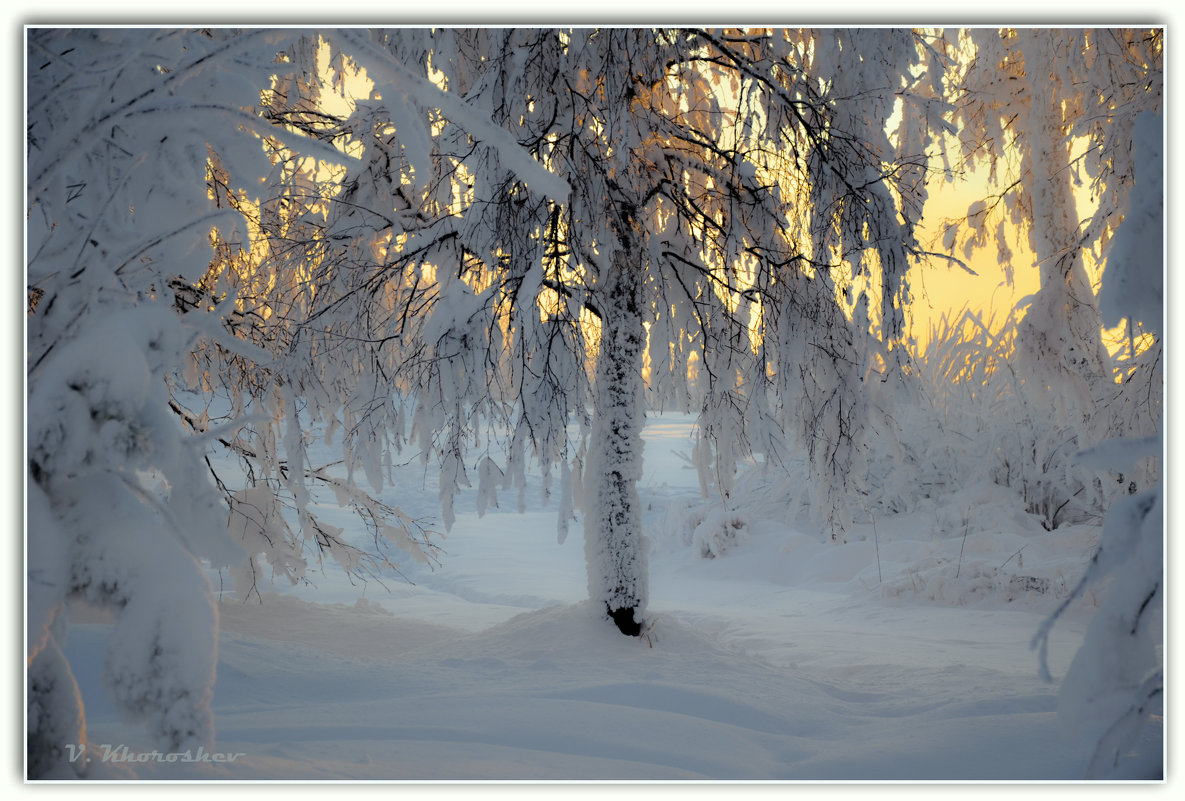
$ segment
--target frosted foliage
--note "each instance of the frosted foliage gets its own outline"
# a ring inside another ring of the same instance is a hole
[[[267,485],[257,485],[235,493],[230,499],[231,516],[228,528],[231,534],[242,546],[249,556],[248,560],[239,562],[232,571],[236,594],[244,599],[256,590],[256,556],[264,555],[274,571],[293,583],[304,577],[308,564],[299,548],[289,541],[278,497]]]
[[[76,779],[84,766],[70,761],[64,745],[84,742],[85,727],[83,720],[82,700],[68,663],[55,641],[51,641],[31,659],[26,672],[27,710],[27,747],[29,775],[49,779]]]
[[[1021,168],[1030,177],[1025,189],[1031,194],[1030,245],[1040,271],[1041,285],[1024,319],[1020,346],[1032,362],[1028,367],[1052,388],[1054,403],[1065,403],[1068,415],[1090,403],[1090,384],[1105,379],[1106,356],[1099,333],[1101,326],[1092,288],[1084,266],[1081,248],[1077,246],[1078,226],[1072,185],[1066,173],[1071,151],[1063,120],[1063,73],[1058,69],[1060,36],[1055,32],[1031,29],[1020,32],[1020,44],[1032,95],[1027,108],[1029,118],[1024,128],[1029,132]]]
[[[1164,520],[1163,489],[1159,483],[1150,490],[1115,501],[1104,520],[1102,541],[1074,595],[1091,586],[1106,586],[1105,602],[1089,625],[1085,641],[1067,673],[1059,695],[1059,713],[1068,728],[1088,730],[1099,742],[1087,770],[1091,777],[1108,777],[1123,769],[1126,753],[1142,732],[1150,716],[1163,714],[1163,606],[1165,571],[1163,556]],[[1136,182],[1130,193],[1130,210],[1116,236],[1100,292],[1105,314],[1160,325],[1162,296],[1163,185],[1161,179],[1162,126],[1157,116],[1146,111],[1136,120],[1133,144]],[[1080,455],[1082,461],[1126,472],[1143,459],[1163,459],[1160,434],[1151,437],[1110,440]],[[1049,629],[1057,619],[1060,610],[1046,624],[1036,640],[1044,649]]]
[[[343,383],[368,388],[348,405],[360,411],[346,423],[347,463],[374,466],[374,448],[410,445],[435,464],[443,522],[452,525],[459,490],[476,481],[478,509],[492,508],[501,490],[525,491],[525,463],[536,460],[548,498],[558,477],[561,540],[573,514],[583,513],[589,546],[589,592],[612,606],[627,599],[643,608],[643,539],[636,516],[637,445],[620,433],[638,429],[642,402],[700,412],[700,437],[694,454],[707,492],[731,493],[738,465],[758,454],[775,463],[809,441],[825,515],[843,530],[844,493],[861,485],[864,430],[880,421],[861,399],[869,367],[877,360],[894,389],[903,364],[902,310],[909,297],[904,275],[918,251],[913,232],[925,195],[923,153],[943,126],[941,88],[949,63],[915,31],[751,31],[504,29],[404,29],[328,32],[334,65],[354,58],[375,86],[345,119],[305,121],[305,130],[327,141],[348,142],[361,157],[321,190],[336,198],[326,211],[299,194],[324,179],[294,165],[280,194],[302,210],[295,228],[289,212],[268,211],[278,248],[266,264],[299,314],[250,323],[293,383],[323,400],[304,411],[311,419],[337,419],[331,409]],[[883,274],[881,329],[851,332],[835,296],[876,269]],[[272,113],[301,120],[299,98],[341,89],[338,83],[291,91]],[[885,132],[901,94],[907,97],[897,142]],[[794,297],[799,278],[808,270],[821,276],[808,298]],[[797,399],[805,395],[811,423],[799,424]],[[307,264],[318,265],[308,281],[290,281]],[[804,347],[790,332],[809,332],[812,346]],[[623,290],[622,271],[639,272]],[[645,386],[634,374],[650,368]],[[400,397],[388,404],[383,386]]]
[[[148,723],[150,733],[171,750],[213,742],[209,704],[213,679],[215,618],[210,588],[194,555],[224,564],[242,553],[225,532],[225,516],[217,495],[195,463],[201,452],[185,441],[167,409],[168,397],[163,377],[167,365],[179,363],[187,343],[186,333],[175,316],[165,310],[143,307],[109,315],[54,350],[29,381],[29,453],[39,491],[32,493],[30,537],[40,540],[30,548],[30,580],[40,587],[35,591],[29,656],[36,659],[46,646],[45,621],[60,613],[60,603],[69,593],[93,604],[119,609],[118,622],[105,667],[105,684],[118,708]],[[56,691],[69,692],[68,672],[55,683]],[[155,487],[143,482],[151,472],[161,478]]]
[[[813,72],[830,80],[830,95],[843,99],[834,109],[831,126],[882,161],[898,163],[902,171],[903,227],[897,223],[895,206],[886,181],[880,180],[879,163],[863,164],[865,175],[847,176],[835,174],[827,163],[816,166],[819,179],[813,204],[817,213],[814,258],[823,261],[833,245],[855,250],[860,244],[877,252],[882,272],[882,324],[885,341],[890,345],[904,334],[904,308],[908,298],[905,275],[908,268],[907,251],[916,247],[912,228],[919,218],[925,190],[922,176],[934,100],[941,109],[941,91],[936,98],[930,93],[944,70],[931,51],[926,52],[931,81],[920,83],[909,75],[920,59],[917,33],[902,29],[859,29],[816,33]],[[866,202],[832,220],[831,210],[850,185],[852,177],[868,184]],[[894,148],[886,130],[899,90],[912,101],[900,120],[907,134]]]
[[[877,409],[881,394],[896,388],[896,382],[883,384],[873,365],[881,350],[868,332],[863,300],[859,302],[853,321],[849,322],[834,299],[834,289],[823,277],[808,279],[804,276],[793,279],[787,306],[769,320],[770,334],[775,334],[781,368],[775,379],[777,396],[781,401],[776,417],[782,430],[796,435],[789,445],[798,444],[808,468],[806,491],[813,516],[839,541],[850,527],[858,494],[867,487],[869,445],[878,429],[888,441],[895,437],[896,422],[882,417]],[[781,451],[769,449],[767,459],[783,462],[793,458],[786,446]]]
[[[429,108],[439,108],[442,114],[461,128],[477,136],[483,136],[505,164],[538,192],[562,201],[570,191],[567,183],[541,166],[503,130],[489,125],[488,118],[454,93],[442,92],[428,80],[415,74],[363,34],[349,31],[337,31],[336,35],[344,45],[343,49],[361,59],[379,83],[381,93],[385,96],[391,95],[390,89],[403,98],[403,105],[396,105],[396,133],[405,149],[411,147],[414,160],[421,165],[425,174],[429,171],[426,158],[428,147],[426,128],[407,111],[412,101]],[[405,134],[399,135],[400,122]]]
[[[1098,295],[1104,324],[1116,326],[1126,318],[1141,324],[1149,331],[1162,331],[1164,256],[1163,120],[1156,114],[1145,110],[1135,118],[1131,150],[1134,163],[1134,182],[1123,223],[1116,234],[1107,257],[1107,277]]]
[[[172,395],[198,342],[210,338],[237,355],[261,355],[222,328],[228,306],[207,306],[178,316],[175,291],[201,278],[209,268],[211,226],[235,227],[242,218],[212,201],[207,191],[207,160],[213,150],[254,186],[272,171],[258,134],[271,126],[252,112],[275,70],[274,54],[288,34],[125,29],[31,29],[28,33],[28,382],[30,673],[29,777],[56,775],[60,745],[86,742],[75,683],[60,653],[66,599],[112,608],[118,621],[104,667],[104,685],[118,711],[143,722],[158,745],[171,750],[212,744],[211,691],[214,677],[216,618],[211,591],[198,559],[220,566],[242,559],[243,551],[226,530],[226,506],[203,458],[206,443],[182,426]]]
[[[26,550],[27,575],[26,588],[26,653],[33,655],[45,648],[51,639],[51,628],[67,597],[70,587],[70,539],[57,519],[45,490],[29,479],[26,504],[28,540]]]
[[[1025,359],[1020,363],[1035,384],[1050,388],[1049,396],[1063,423],[1093,414],[1112,375],[1100,334],[1102,320],[1086,268],[1087,255],[1100,262],[1124,220],[1133,175],[1132,121],[1144,112],[1159,112],[1162,93],[1162,32],[1133,29],[975,29],[963,33],[964,45],[974,48],[975,58],[962,61],[959,82],[965,89],[956,107],[962,166],[972,170],[985,166],[998,192],[968,208],[962,243],[966,254],[995,240],[1009,281],[1015,270],[1007,240],[1014,225],[1027,235],[1040,279],[1040,289],[1029,301],[1018,346]],[[1091,218],[1079,220],[1073,193],[1087,185],[1097,206]],[[943,243],[954,247],[954,236]]]
[[[268,65],[245,113],[252,119],[245,132],[215,126],[210,135],[209,191],[224,214],[245,217],[248,225],[221,226],[213,233],[214,259],[206,249],[206,271],[199,281],[169,281],[185,320],[200,319],[203,338],[195,340],[170,407],[185,424],[237,462],[232,469],[212,465],[204,473],[217,481],[224,512],[229,506],[232,533],[243,538],[247,557],[232,569],[240,593],[252,594],[269,567],[272,578],[304,580],[307,568],[334,562],[362,581],[391,566],[392,550],[430,560],[434,550],[422,525],[374,496],[385,490],[392,453],[406,442],[404,419],[409,405],[390,384],[389,361],[406,355],[383,345],[396,337],[371,340],[364,329],[371,319],[387,320],[400,299],[350,285],[363,271],[337,268],[345,261],[381,259],[393,220],[408,209],[418,189],[414,181],[404,187],[389,162],[404,159],[404,149],[391,141],[389,116],[395,111],[404,139],[414,130],[413,105],[401,94],[355,105],[348,141],[363,145],[361,160],[342,152],[347,138],[328,113],[315,112],[325,92],[346,103],[353,90],[341,80],[354,66],[341,52],[327,64],[321,40],[300,31],[252,31],[243,43],[229,30],[211,34],[234,44],[234,58],[248,63],[240,77],[250,77],[252,59],[263,59]],[[327,496],[353,511],[371,541],[361,548],[341,527],[329,524],[320,503]],[[341,460],[322,464],[310,459],[309,442],[314,430],[340,445]],[[262,176],[252,171],[245,157],[253,146],[262,154]],[[424,173],[423,152],[410,153]],[[261,491],[277,496],[265,504]],[[290,504],[295,514],[279,513]],[[344,479],[335,465],[344,464]]]
[[[1099,547],[1075,594],[1106,581],[1106,598],[1089,626],[1084,644],[1074,659],[1059,691],[1059,715],[1067,729],[1091,734],[1099,742],[1086,772],[1093,778],[1113,776],[1131,745],[1138,739],[1150,715],[1163,715],[1163,580],[1163,502],[1160,488],[1116,501],[1106,518]],[[1128,448],[1132,457],[1147,455],[1147,443],[1134,443]],[[1058,615],[1048,621],[1036,641],[1044,649],[1048,630]]]
[[[29,275],[33,282],[58,270],[118,271],[126,288],[130,276],[163,269],[165,275],[199,279],[209,266],[206,236],[211,225],[234,225],[234,212],[213,207],[206,193],[206,161],[209,145],[225,155],[247,183],[257,183],[271,171],[258,139],[235,130],[239,125],[256,132],[271,127],[245,110],[255,106],[274,69],[266,54],[278,35],[267,31],[207,36],[183,31],[115,28],[94,30],[32,30],[29,37]],[[90,276],[77,283],[87,286],[110,284],[110,278]]]

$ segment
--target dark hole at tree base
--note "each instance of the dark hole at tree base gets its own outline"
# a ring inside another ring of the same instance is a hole
[[[640,622],[636,621],[634,616],[635,608],[623,608],[612,610],[607,607],[608,613],[611,618],[621,632],[627,636],[636,637],[641,634],[642,627]]]

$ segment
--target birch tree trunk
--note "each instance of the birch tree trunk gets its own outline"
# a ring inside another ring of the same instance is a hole
[[[1022,337],[1033,363],[1059,397],[1068,391],[1069,397],[1089,407],[1090,387],[1108,377],[1107,360],[1101,339],[1102,322],[1083,260],[1070,173],[1070,154],[1062,105],[1064,88],[1059,78],[1054,33],[1046,30],[1025,30],[1020,34],[1029,89],[1027,131],[1030,141],[1026,157],[1032,195],[1031,243],[1040,271],[1040,288],[1024,321],[1027,336]]]
[[[641,431],[645,419],[642,409],[642,371],[645,336],[641,311],[642,264],[634,263],[638,257],[636,247],[615,251],[601,296],[602,322],[600,345],[597,359],[593,433],[590,448],[591,504],[585,513],[585,544],[590,599],[605,603],[607,612],[624,635],[637,636],[641,631],[648,591],[646,542],[643,536],[637,483],[642,474]]]

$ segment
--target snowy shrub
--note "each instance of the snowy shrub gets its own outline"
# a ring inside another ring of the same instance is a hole
[[[991,502],[1018,503],[1021,512],[1036,516],[1047,531],[1075,523],[1099,523],[1111,502],[1158,480],[1157,461],[1142,459],[1123,471],[1082,463],[1076,456],[1086,442],[1120,434],[1144,435],[1156,429],[1161,402],[1159,344],[1116,359],[1115,368],[1122,381],[1097,384],[1095,410],[1074,426],[1061,422],[1042,391],[1021,378],[1013,362],[1018,328],[1016,312],[999,321],[964,310],[953,318],[945,317],[931,333],[927,349],[914,360],[909,380],[914,401],[895,404],[885,415],[892,421],[862,432],[867,474],[863,483],[839,492],[853,519],[934,509],[959,509],[970,493],[992,492],[993,485],[1016,493]],[[820,480],[805,451],[792,448],[779,462],[745,470],[735,481],[734,498],[770,517],[791,517],[827,529],[836,503],[810,489]]]
[[[994,606],[1001,600],[1039,609],[1047,609],[1066,598],[1070,591],[1062,575],[1034,575],[1035,571],[1026,571],[1016,563],[1006,567],[977,558],[947,559],[913,565],[902,575],[890,577],[881,588],[882,597],[894,599],[912,598],[945,605],[958,606],[975,606],[982,603]]]
[[[713,498],[690,505],[687,500],[669,501],[658,527],[659,537],[675,549],[690,548],[701,557],[710,559],[720,556],[733,547],[742,543],[748,539],[753,518],[751,514],[729,509]],[[741,479],[745,478],[749,473],[741,473]]]
[[[878,493],[869,499],[870,507],[892,512],[917,510],[923,504],[943,503],[966,486],[991,482],[1018,492],[1025,511],[1038,516],[1048,531],[1069,523],[1098,522],[1112,500],[1156,480],[1156,465],[1145,461],[1121,473],[1082,464],[1075,456],[1086,441],[1120,433],[1144,434],[1153,429],[1159,405],[1156,378],[1159,371],[1155,357],[1146,350],[1115,364],[1117,372],[1128,375],[1124,382],[1101,382],[1096,385],[1093,411],[1072,425],[1061,420],[1041,387],[1021,377],[1013,362],[1019,330],[1015,311],[1002,321],[985,320],[966,309],[953,319],[945,317],[932,332],[926,351],[916,360],[922,405],[898,410],[896,418],[902,430],[902,445],[890,451],[878,448],[871,458]],[[897,454],[901,448],[907,455],[903,461]]]
[[[695,527],[692,534],[692,544],[701,557],[711,559],[721,556],[730,549],[746,541],[749,536],[750,522],[746,514],[714,506]]]

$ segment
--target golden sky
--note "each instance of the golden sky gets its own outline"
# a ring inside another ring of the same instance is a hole
[[[986,323],[993,316],[1001,323],[1019,300],[1037,291],[1039,284],[1038,271],[1032,266],[1034,259],[1025,235],[1010,226],[1013,273],[1013,285],[1007,284],[1002,266],[998,264],[996,248],[991,244],[974,252],[967,259],[958,248],[955,253],[978,275],[972,275],[958,266],[936,258],[912,268],[909,275],[913,301],[908,313],[912,334],[924,349],[931,328],[939,323],[943,315],[957,316],[964,307],[979,314]],[[930,195],[926,203],[919,240],[928,249],[941,252],[943,222],[948,218],[964,218],[969,205],[990,193],[986,180],[972,174],[953,183],[936,180],[929,187]]]

